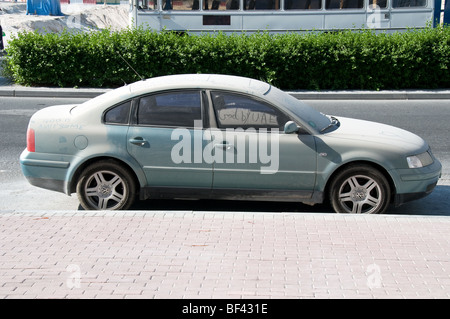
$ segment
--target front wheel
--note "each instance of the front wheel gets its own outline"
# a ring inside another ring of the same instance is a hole
[[[376,169],[367,165],[357,165],[348,167],[338,174],[333,181],[330,188],[330,198],[331,204],[336,213],[341,213],[372,214],[385,212],[389,205],[391,195],[389,183],[383,174]]]
[[[114,161],[104,161],[95,163],[84,170],[77,184],[77,192],[78,198],[82,207],[87,210],[121,210],[128,209],[134,201],[135,197],[135,185],[132,177],[128,171]]]

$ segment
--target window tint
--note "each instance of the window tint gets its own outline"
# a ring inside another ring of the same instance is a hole
[[[203,1],[204,5],[204,9],[208,11],[208,8],[212,10],[238,10],[240,5],[239,0],[205,0]],[[212,5],[208,6],[208,1]]]
[[[426,0],[393,0],[393,8],[415,7],[425,7],[427,3],[426,4]]]
[[[322,4],[322,0],[285,0],[285,9],[288,10],[304,10],[321,9]]]
[[[106,112],[105,115],[104,119],[105,123],[110,124],[128,124],[129,120],[129,114],[131,103],[131,101],[128,101],[111,109]]]
[[[163,10],[176,10],[174,11],[180,10],[184,11],[189,10],[199,10],[199,1],[197,0],[187,0],[181,1],[167,0],[163,0],[162,2],[162,6]]]
[[[364,2],[363,0],[326,0],[326,9],[350,9],[363,8]]]
[[[247,5],[245,6],[246,1],[244,0],[244,3],[245,9],[250,10],[279,10],[279,6],[280,2],[279,1],[271,0],[251,0],[247,1]]]
[[[282,130],[285,124],[289,119],[282,113],[271,106],[263,102],[243,95],[221,92],[211,92],[217,121],[220,128],[275,128]]]
[[[194,127],[194,120],[201,120],[201,99],[200,92],[196,91],[192,91],[190,92],[175,92],[165,93],[143,97],[140,99],[138,113],[138,125],[145,125],[168,126],[185,127]]]
[[[157,8],[157,1],[155,0],[139,0],[138,3],[138,8],[141,10],[156,10]]]
[[[369,9],[375,9],[377,6],[381,8],[386,8],[387,6],[387,0],[369,0]]]

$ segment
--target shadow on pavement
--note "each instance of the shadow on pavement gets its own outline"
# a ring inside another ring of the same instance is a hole
[[[387,212],[388,214],[409,215],[441,216],[450,216],[450,185],[438,185],[431,194],[424,198],[414,201],[408,202],[401,206],[396,208],[392,206]]]
[[[327,205],[319,205],[311,206],[299,203],[283,202],[251,201],[211,200],[148,200],[135,203],[132,209],[135,210],[180,210],[199,211],[244,212],[325,212],[333,213],[331,207]]]
[[[200,211],[255,212],[288,212],[309,213],[313,212],[317,213],[334,213],[330,205],[326,204],[311,206],[299,203],[283,202],[242,201],[206,200],[154,200],[137,201],[130,210],[185,211]],[[444,185],[438,185],[434,191],[427,197],[414,201],[406,203],[399,207],[391,206],[386,213],[394,215],[413,215],[436,216],[450,216],[450,207],[448,206],[450,195],[450,186]],[[80,205],[79,210],[83,210]]]

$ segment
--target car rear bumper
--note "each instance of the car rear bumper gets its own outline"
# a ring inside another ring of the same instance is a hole
[[[58,156],[47,154],[34,153],[24,150],[20,157],[20,163],[23,174],[31,185],[46,189],[68,194],[67,188],[68,184],[66,180],[67,172],[70,165],[70,161],[68,156]]]
[[[64,181],[52,179],[37,178],[26,176],[27,179],[30,184],[37,187],[42,188],[49,190],[65,193],[66,185],[65,187],[66,183]]]

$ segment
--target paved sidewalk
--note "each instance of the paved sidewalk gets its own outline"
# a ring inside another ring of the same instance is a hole
[[[116,212],[106,213],[74,211],[64,212],[4,212],[0,213],[0,298],[252,298],[450,298],[450,217],[417,217],[393,215],[356,216],[310,213],[281,213],[177,212]]]

